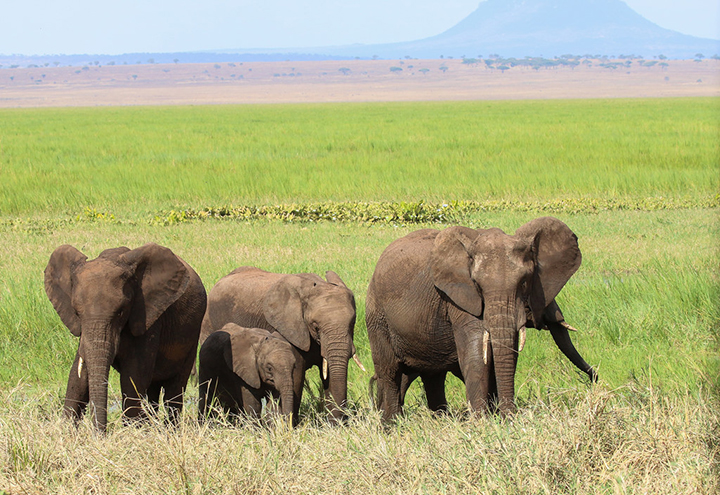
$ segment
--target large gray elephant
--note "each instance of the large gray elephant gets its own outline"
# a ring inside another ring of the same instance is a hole
[[[262,410],[262,399],[271,397],[279,401],[281,414],[292,419],[293,426],[297,424],[305,372],[301,357],[294,346],[278,335],[259,328],[245,328],[229,322],[207,338],[200,349],[198,361],[199,389],[199,416],[201,420],[213,412],[209,407],[215,399],[226,412],[236,415],[241,411],[258,419]]]
[[[240,267],[221,279],[210,291],[207,310],[202,324],[201,343],[211,334],[230,322],[245,327],[257,327],[278,333],[299,350],[306,370],[313,366],[320,368],[326,404],[330,411],[331,419],[337,421],[343,418],[347,397],[347,371],[350,357],[356,357],[353,341],[356,314],[354,295],[334,271],[326,271],[326,281],[314,274],[282,274],[272,273],[253,267]]]
[[[164,402],[171,420],[176,421],[183,404],[183,392],[194,363],[202,319],[206,305],[206,293],[200,278],[192,268],[169,249],[152,243],[133,250],[123,247],[105,250],[96,259],[88,261],[86,256],[70,245],[62,245],[54,251],[45,270],[45,290],[60,318],[73,335],[80,338],[77,353],[69,375],[64,408],[66,415],[77,420],[84,414],[86,406],[90,403],[95,426],[102,431],[106,429],[109,368],[113,366],[120,374],[124,417],[130,418],[144,415],[140,399],[146,397],[157,410],[160,392],[164,389]]]
[[[575,234],[561,221],[550,216],[530,221],[510,236],[498,228],[476,230],[456,225],[440,231],[428,229],[413,232],[395,241],[382,253],[369,286],[366,303],[366,322],[377,381],[377,404],[383,411],[383,418],[388,421],[401,411],[406,390],[415,377],[420,376],[423,380],[429,408],[436,411],[447,408],[444,385],[447,372],[452,372],[465,382],[467,399],[473,411],[497,408],[501,414],[514,412],[514,378],[518,354],[524,346],[526,327],[548,328],[561,351],[594,382],[597,378],[595,372],[582,358],[573,346],[568,333],[570,329],[554,299],[581,264],[581,255]]]

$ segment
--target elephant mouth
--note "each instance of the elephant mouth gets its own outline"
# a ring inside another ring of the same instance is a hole
[[[485,330],[483,334],[483,362],[486,366],[488,362],[488,345],[490,341],[490,331]],[[519,328],[518,334],[518,344],[517,353],[519,354],[524,348],[526,340],[526,326],[524,325]]]

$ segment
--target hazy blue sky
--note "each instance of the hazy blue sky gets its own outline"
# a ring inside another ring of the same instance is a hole
[[[0,9],[0,54],[71,54],[76,53],[115,54],[135,52],[165,52],[244,48],[282,48],[409,41],[435,35],[454,25],[477,8],[479,0],[150,0],[3,0]],[[631,8],[662,27],[697,36],[720,39],[720,2],[716,0],[625,0]]]

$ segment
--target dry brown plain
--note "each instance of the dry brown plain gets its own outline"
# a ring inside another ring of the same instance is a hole
[[[629,68],[610,69],[600,66],[600,61],[592,61],[592,65],[539,69],[517,67],[504,71],[487,68],[484,63],[469,65],[458,59],[439,60],[359,60],[347,61],[121,65],[0,69],[0,108],[26,107],[134,105],[177,105],[395,101],[513,99],[720,96],[720,60],[670,60],[667,67],[643,67],[635,60]]]

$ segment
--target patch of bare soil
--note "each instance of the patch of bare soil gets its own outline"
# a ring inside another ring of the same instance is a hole
[[[720,96],[720,60],[670,60],[664,67],[659,64],[648,67],[635,60],[629,67],[608,68],[597,61],[572,68],[564,67],[535,69],[517,66],[503,71],[487,67],[484,63],[466,64],[459,60],[373,60],[298,62],[268,62],[205,64],[161,64],[0,69],[0,108],[27,107],[141,105],[178,105],[395,101],[525,99]]]

